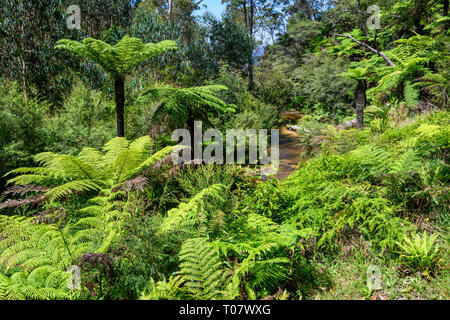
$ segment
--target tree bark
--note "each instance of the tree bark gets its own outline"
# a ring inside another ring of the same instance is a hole
[[[168,0],[168,7],[167,18],[170,19],[172,8],[172,0]]]
[[[24,99],[27,99],[28,97],[28,92],[26,78],[27,77],[26,72],[25,54],[25,50],[23,41],[20,41],[21,52],[21,56],[18,58],[20,63],[21,71],[22,83],[23,91],[23,95]],[[21,28],[22,35],[24,35],[24,27],[22,23]]]
[[[125,95],[124,84],[124,80],[122,77],[118,76],[115,79],[115,100],[116,104],[117,126],[117,136],[119,137],[123,137],[125,136],[124,123],[124,101]]]
[[[360,19],[362,28],[365,33],[366,37],[370,36],[368,34],[368,33],[364,19],[363,12],[361,11],[360,0],[357,1],[357,6],[358,10],[360,13]]]
[[[357,119],[356,126],[358,128],[362,128],[364,124],[363,117],[364,107],[365,109],[366,103],[366,95],[367,85],[366,80],[358,80],[357,85],[355,91],[355,101],[356,121]]]
[[[28,98],[28,92],[26,80],[26,66],[25,62],[23,58],[18,58],[20,63],[21,69],[22,86],[23,90],[23,96],[25,100]]]
[[[253,55],[252,53],[251,59],[248,66],[248,87],[249,91],[252,91],[254,88],[254,68]]]
[[[250,12],[248,22],[249,32],[252,40],[254,37],[254,23],[255,7],[254,0],[250,0]],[[253,52],[252,52],[250,60],[248,67],[248,71],[249,81],[248,86],[250,92],[254,89],[254,69]]]
[[[348,33],[344,35],[340,34],[335,34],[335,33],[333,34],[341,37],[345,37],[350,39],[354,41],[360,45],[365,47],[369,49],[371,51],[384,59],[389,66],[391,66],[395,67],[396,65],[382,52],[374,48],[363,42],[359,41],[353,37]]]

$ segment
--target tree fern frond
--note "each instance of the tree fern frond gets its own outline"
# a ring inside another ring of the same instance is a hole
[[[74,180],[76,181],[71,181],[58,186],[51,189],[44,194],[52,201],[56,200],[60,198],[74,193],[75,192],[82,192],[99,190],[103,187],[98,183],[91,180]]]

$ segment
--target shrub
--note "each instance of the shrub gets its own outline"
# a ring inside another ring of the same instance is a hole
[[[29,166],[32,162],[32,155],[42,151],[48,144],[47,140],[48,136],[45,129],[47,113],[49,110],[49,105],[44,101],[34,98],[24,99],[21,91],[18,85],[14,82],[10,82],[0,81],[0,190],[3,189],[5,181],[3,175],[7,172],[20,166]]]
[[[401,249],[399,258],[402,264],[415,271],[434,273],[436,272],[441,261],[441,256],[440,247],[437,243],[438,234],[428,235],[426,231],[421,234],[414,234],[410,237],[403,238],[401,242],[398,243],[399,248]]]

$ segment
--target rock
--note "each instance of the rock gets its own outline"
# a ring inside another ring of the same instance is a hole
[[[344,127],[347,128],[356,126],[357,121],[356,117],[355,119],[353,119],[344,123]]]
[[[298,131],[300,128],[298,126],[294,125],[289,125],[288,124],[287,129],[293,131]]]

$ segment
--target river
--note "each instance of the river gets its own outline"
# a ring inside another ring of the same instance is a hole
[[[280,164],[278,173],[274,177],[277,179],[282,180],[284,179],[297,168],[297,166],[301,159],[301,155],[304,150],[299,142],[298,136],[296,132],[288,129],[286,125],[284,125],[279,128],[280,132],[279,139],[279,154]],[[299,119],[303,116],[300,112],[296,111],[282,111],[280,115],[284,122],[288,122],[290,120],[295,120]]]

